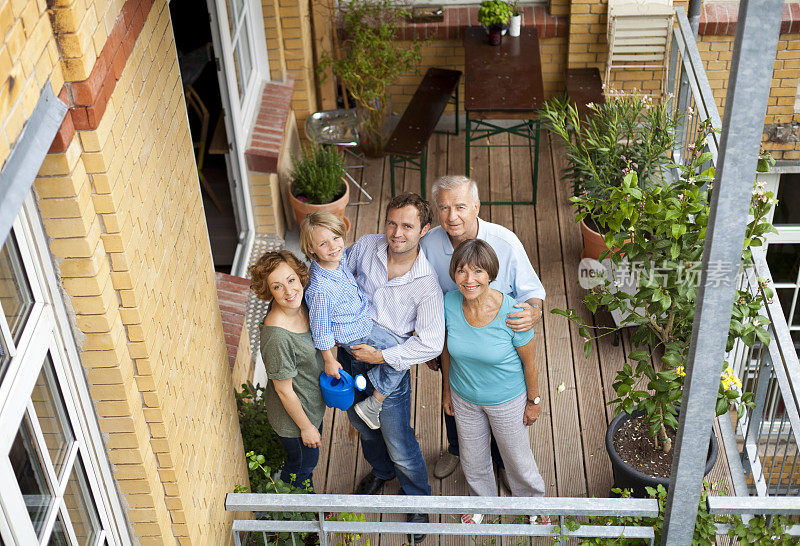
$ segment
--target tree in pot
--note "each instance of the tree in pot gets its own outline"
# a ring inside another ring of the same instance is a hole
[[[593,314],[600,305],[621,312],[623,319],[620,328],[586,325],[574,309],[552,311],[565,316],[578,325],[585,342],[585,355],[590,354],[593,340],[628,326],[636,327],[630,341],[641,348],[630,353],[629,361],[617,375],[613,384],[617,397],[609,403],[630,416],[638,408],[642,413],[641,422],[647,433],[641,436],[643,441],[652,445],[655,458],[659,451],[668,454],[667,477],[671,463],[672,442],[670,432],[678,428],[676,403],[681,400],[684,370],[688,355],[709,212],[713,169],[701,170],[711,159],[711,152],[703,152],[705,140],[713,130],[709,122],[700,122],[696,141],[689,147],[690,155],[687,165],[669,165],[681,174],[675,181],[661,181],[640,189],[635,171],[627,173],[619,186],[607,188],[595,196],[584,193],[571,199],[579,207],[579,218],[590,214],[607,229],[605,240],[607,248],[616,248],[619,252],[604,251],[600,257],[609,257],[614,268],[633,272],[636,286],[630,291],[617,290],[617,279],[604,278],[582,300]],[[738,340],[750,347],[757,341],[769,343],[768,319],[761,314],[762,297],[738,289],[734,303],[726,349],[730,351]],[[742,259],[745,268],[751,264],[750,246],[761,246],[766,234],[775,230],[766,218],[776,200],[759,184],[754,187]],[[740,384],[726,362],[722,362],[716,413],[722,416],[735,401],[740,411],[752,404],[752,393],[742,393]],[[767,284],[759,278],[762,289]]]
[[[394,0],[352,0],[344,4],[340,13],[341,21],[340,26],[343,37],[341,58],[335,58],[323,53],[319,69],[321,76],[329,67],[342,82],[356,103],[359,111],[359,144],[366,155],[374,157],[382,156],[388,132],[388,123],[391,114],[388,87],[402,75],[417,71],[421,59],[420,50],[426,41],[416,39],[404,45],[398,35],[403,22],[411,14]]]
[[[648,98],[635,95],[618,96],[603,104],[590,104],[589,115],[581,117],[576,106],[567,98],[554,98],[543,104],[542,117],[547,120],[550,130],[560,137],[565,146],[568,166],[562,176],[572,184],[574,197],[599,198],[608,188],[619,187],[627,173],[635,172],[640,190],[651,184],[663,183],[664,167],[671,161],[669,156],[674,144],[674,131],[677,119],[670,114],[665,105],[655,104]],[[605,228],[591,212],[584,210],[580,226],[584,244],[581,258],[597,259],[602,251],[607,250],[602,235]],[[576,203],[579,213],[581,205]]]
[[[293,157],[293,169],[290,175],[290,183],[289,201],[299,224],[305,216],[314,211],[325,210],[331,212],[344,219],[346,224],[350,225],[345,217],[345,208],[349,200],[349,187],[344,178],[345,170],[345,161],[336,147],[310,146],[304,150],[300,158]]]
[[[478,20],[486,29],[489,35],[489,40],[491,45],[500,45],[503,31],[507,28],[509,21],[513,14],[513,8],[504,0],[484,0],[480,5],[478,12]]]

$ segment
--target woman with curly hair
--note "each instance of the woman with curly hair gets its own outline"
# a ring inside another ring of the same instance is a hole
[[[308,310],[304,303],[304,288],[309,281],[308,268],[288,250],[266,252],[250,269],[251,287],[259,298],[271,301],[269,310],[260,329],[261,352],[269,380],[266,391],[267,418],[286,450],[287,456],[280,478],[287,483],[302,484],[307,481],[313,490],[312,474],[318,461],[321,442],[321,425],[325,409],[318,379],[324,368],[322,356],[315,348],[309,325]]]

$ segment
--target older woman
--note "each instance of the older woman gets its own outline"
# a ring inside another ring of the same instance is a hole
[[[526,427],[534,423],[541,413],[533,331],[515,332],[506,325],[505,316],[514,310],[515,300],[488,286],[497,276],[499,264],[494,250],[484,240],[472,239],[463,242],[455,249],[450,264],[450,275],[458,289],[447,293],[444,299],[447,339],[442,359],[444,412],[454,416],[456,421],[462,467],[472,495],[496,496],[497,488],[490,455],[490,438],[493,433],[504,463],[513,496],[544,496],[545,486],[534,459]],[[480,523],[482,514],[465,514],[462,518],[463,523]]]
[[[261,351],[269,380],[266,392],[266,403],[268,419],[288,454],[280,478],[287,483],[303,484],[307,480],[313,490],[312,475],[318,461],[321,442],[321,427],[325,406],[320,389],[319,378],[324,367],[322,355],[315,349],[309,326],[308,311],[304,303],[303,293],[309,279],[307,267],[290,252],[283,250],[264,254],[250,270],[251,287],[260,299],[272,299],[269,311],[260,329]]]

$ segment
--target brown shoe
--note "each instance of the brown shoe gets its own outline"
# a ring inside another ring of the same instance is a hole
[[[442,479],[452,474],[457,467],[460,461],[459,457],[446,451],[435,464],[433,474],[436,478]]]

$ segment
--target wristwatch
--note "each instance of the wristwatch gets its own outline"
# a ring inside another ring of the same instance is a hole
[[[527,401],[527,402],[535,405],[539,405],[541,400],[542,399],[538,396],[537,396],[533,399],[528,398]]]

